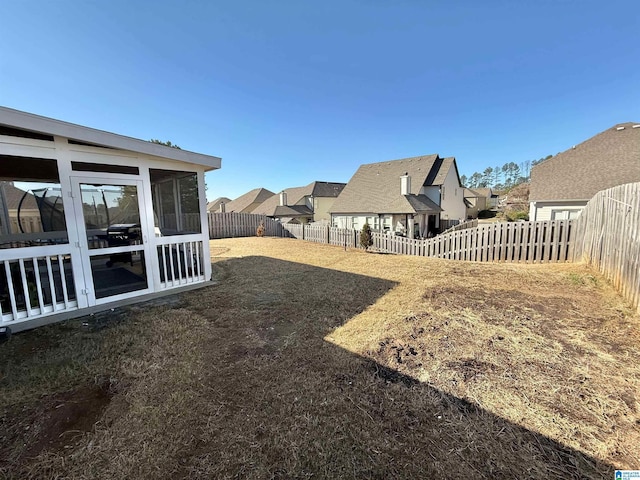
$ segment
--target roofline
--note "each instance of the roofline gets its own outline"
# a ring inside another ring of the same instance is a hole
[[[456,158],[452,156],[453,157],[445,157],[442,161],[447,160],[450,158],[453,160],[453,165],[455,168],[455,170],[458,182],[458,186],[459,186],[462,188],[464,188],[461,182],[459,172],[458,170]]]
[[[0,106],[0,124],[46,134],[60,136],[93,144],[155,156],[205,166],[207,170],[217,169],[221,167],[221,158],[174,148],[131,137],[79,125]]]
[[[423,210],[403,211],[397,211],[395,212],[389,211],[373,213],[375,212],[340,212],[328,211],[332,215],[338,215],[361,216],[368,216],[391,215],[408,215],[428,213],[431,215],[434,215],[443,211],[445,211],[440,208],[439,210]]]
[[[575,199],[551,199],[547,200],[541,199],[534,200],[530,199],[528,203],[551,203],[572,202],[588,202],[592,197],[589,198]]]

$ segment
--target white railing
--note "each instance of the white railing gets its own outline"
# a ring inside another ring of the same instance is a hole
[[[30,319],[45,315],[67,311],[76,310],[78,306],[76,298],[70,260],[71,249],[69,244],[53,246],[0,250],[0,325]]]
[[[205,257],[208,262],[208,257],[204,256],[203,242],[200,236],[193,236],[189,235],[179,239],[175,237],[160,237],[156,239],[160,273],[160,285],[162,289],[170,288],[197,282],[205,281],[204,266]]]

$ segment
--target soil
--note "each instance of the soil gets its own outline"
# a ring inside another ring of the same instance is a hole
[[[8,423],[6,418],[0,420],[0,437],[5,445],[11,444],[14,438],[20,436],[27,445],[22,451],[17,458],[11,458],[11,453],[0,449],[0,465],[5,461],[12,463],[23,463],[27,460],[33,459],[45,451],[53,453],[62,451],[68,448],[73,448],[80,438],[86,433],[92,431],[96,423],[100,421],[102,415],[112,398],[108,382],[100,385],[86,385],[75,390],[43,398],[37,409],[30,412],[20,412],[25,420],[8,431],[1,427]]]

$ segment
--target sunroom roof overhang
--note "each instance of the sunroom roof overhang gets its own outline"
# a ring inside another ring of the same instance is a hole
[[[183,162],[204,166],[206,171],[221,168],[221,158],[174,148],[138,139],[87,127],[0,106],[0,124],[43,134],[65,137],[72,140],[84,142],[106,147],[130,151]]]

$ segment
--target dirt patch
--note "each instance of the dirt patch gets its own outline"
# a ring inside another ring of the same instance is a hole
[[[43,451],[58,452],[73,447],[84,434],[93,430],[112,398],[108,382],[101,385],[92,385],[79,388],[73,391],[63,393],[43,400],[39,409],[31,415],[29,424],[23,426],[26,444],[19,458],[23,461],[35,458]]]
[[[470,359],[465,359],[458,361],[447,362],[447,367],[457,372],[461,375],[464,382],[469,381],[479,376],[481,376],[497,371],[497,366],[491,363],[477,360],[472,358]]]

